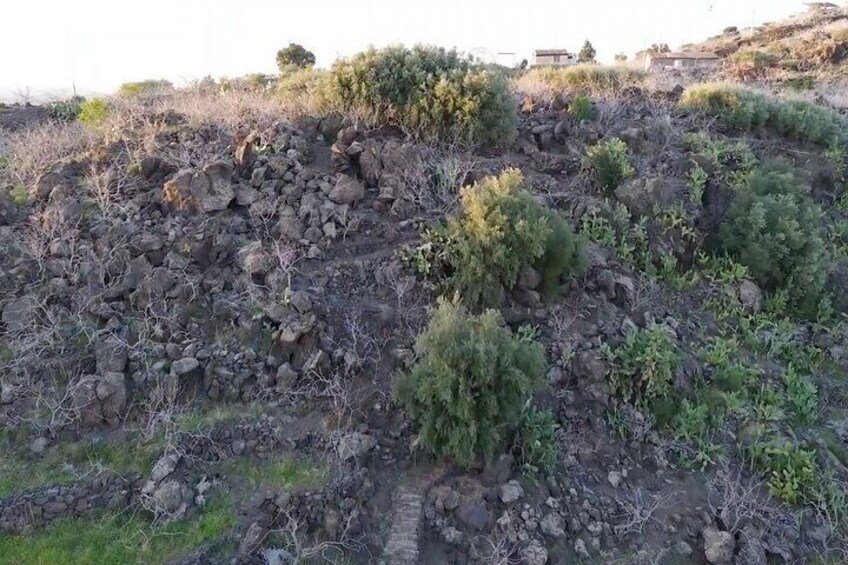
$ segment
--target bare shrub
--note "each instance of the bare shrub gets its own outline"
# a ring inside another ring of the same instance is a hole
[[[624,520],[615,526],[615,534],[621,536],[631,533],[641,534],[648,523],[653,522],[662,525],[654,516],[656,510],[668,507],[677,493],[670,493],[662,496],[646,494],[641,488],[637,488],[633,493],[623,497],[616,497],[617,502],[621,505],[623,512],[621,516]]]
[[[72,122],[47,122],[9,134],[6,142],[9,158],[6,168],[0,170],[0,181],[4,178],[13,186],[21,186],[31,189],[40,174],[56,162],[86,151],[96,138],[80,124]]]
[[[734,534],[741,530],[745,525],[753,521],[762,520],[766,512],[768,500],[761,495],[764,482],[744,479],[741,473],[725,468],[717,471],[710,479],[707,484],[708,490],[708,502],[711,513],[721,520],[726,530]]]
[[[300,109],[272,95],[260,92],[236,89],[220,92],[196,87],[179,90],[156,99],[153,108],[159,112],[173,111],[186,117],[190,125],[196,127],[213,125],[220,126],[232,132],[242,129],[265,129],[283,118],[293,116]]]
[[[347,563],[346,554],[367,551],[367,547],[360,536],[354,534],[354,526],[358,518],[358,511],[354,510],[344,515],[341,527],[341,532],[336,540],[307,540],[305,533],[307,525],[289,511],[281,511],[275,519],[279,526],[266,534],[265,538],[272,534],[280,535],[287,542],[286,548],[293,556],[296,562],[320,562],[334,564]]]
[[[415,163],[415,166],[405,169],[403,173],[403,183],[407,198],[422,210],[430,211],[441,216],[446,215],[456,207],[460,194],[460,189],[468,182],[470,173],[474,170],[478,161],[474,156],[449,146],[439,147],[433,146],[422,152],[423,157]]]

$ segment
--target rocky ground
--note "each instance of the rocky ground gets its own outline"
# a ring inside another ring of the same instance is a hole
[[[694,154],[683,135],[700,131],[726,141],[728,133],[675,109],[680,90],[655,92],[634,88],[611,99],[596,99],[597,119],[581,122],[567,111],[567,98],[524,103],[516,142],[502,151],[421,145],[390,129],[367,130],[339,117],[243,124],[240,128],[194,124],[179,114],[133,116],[134,128],[93,142],[40,170],[15,170],[8,190],[0,191],[0,376],[0,443],[0,564],[40,559],[48,547],[56,563],[73,562],[73,545],[62,545],[66,529],[122,540],[135,531],[111,562],[238,563],[554,563],[842,563],[848,554],[838,523],[813,507],[780,503],[736,450],[737,429],[716,431],[717,451],[695,464],[687,439],[656,430],[634,407],[620,406],[610,385],[608,351],[633,330],[664,327],[682,359],[674,378],[683,389],[711,370],[703,352],[719,334],[738,336],[742,351],[765,380],[784,373],[788,351],[815,355],[819,405],[815,439],[845,485],[848,325],[839,317],[828,326],[784,319],[745,335],[772,348],[755,349],[715,305],[722,300],[754,315],[763,309],[763,294],[750,280],[704,275],[695,280],[697,251],[716,211],[727,204],[720,182],[709,182],[703,200],[691,200],[689,175]],[[550,474],[522,470],[510,448],[490,462],[464,469],[418,448],[413,427],[390,393],[392,375],[412,363],[414,338],[426,324],[437,293],[403,259],[424,231],[455,209],[458,187],[509,167],[519,167],[539,200],[563,213],[590,241],[587,272],[563,285],[556,298],[542,298],[532,280],[523,279],[501,309],[509,325],[533,324],[548,353],[550,368],[535,403],[552,411],[560,427],[557,464]],[[607,202],[582,169],[587,146],[613,136],[626,141],[638,173]],[[657,257],[673,256],[682,268],[652,273],[622,250],[623,236],[601,239],[592,223],[611,203],[626,205],[625,232],[648,219],[645,247]],[[825,203],[834,186],[833,173],[814,149],[764,134],[744,137],[759,158],[786,155],[814,175],[817,198]],[[29,189],[15,197],[15,179]]]

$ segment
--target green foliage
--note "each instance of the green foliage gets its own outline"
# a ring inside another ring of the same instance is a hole
[[[845,142],[839,141],[835,141],[828,146],[824,153],[826,160],[830,163],[833,168],[836,182],[844,185],[848,184],[848,153]]]
[[[694,204],[699,206],[702,205],[704,195],[708,178],[708,174],[704,170],[699,164],[695,163],[689,173],[690,201]]]
[[[509,84],[503,73],[485,69],[451,51],[438,48],[418,46],[413,48],[393,47],[377,50],[372,48],[350,58],[337,61],[321,82],[316,94],[319,106],[325,111],[355,112],[379,124],[387,123],[398,125],[416,136],[453,142],[496,144],[509,143],[515,136],[517,113]]]
[[[314,66],[316,61],[315,55],[301,45],[294,43],[289,43],[287,47],[279,50],[276,55],[276,59],[277,65],[281,73],[287,72],[294,68],[298,68],[302,69]]]
[[[600,187],[607,195],[611,195],[620,185],[623,181],[635,174],[635,170],[632,165],[629,148],[625,142],[617,138],[613,138],[589,148],[585,160],[584,167],[593,177]]]
[[[317,70],[312,67],[303,68],[295,67],[282,72],[278,80],[278,91],[281,97],[285,99],[291,99],[300,96],[308,96],[315,91],[323,77],[324,71]]]
[[[15,442],[0,441],[0,449],[5,455],[0,461],[0,498],[16,490],[31,490],[47,484],[66,484],[74,482],[82,475],[104,468],[120,474],[135,474],[142,476],[148,474],[161,446],[156,442],[142,442],[133,437],[131,441],[62,443],[48,450],[41,456],[35,457],[26,450],[18,450]]]
[[[647,217],[643,216],[635,223],[631,223],[630,212],[624,204],[619,203],[606,214],[593,211],[583,215],[580,220],[580,234],[593,241],[614,249],[622,261],[632,262],[649,274],[655,274],[653,255],[650,248],[648,234]]]
[[[556,465],[558,454],[558,434],[560,427],[553,414],[550,410],[540,410],[528,402],[524,408],[514,448],[517,460],[524,470],[531,473],[546,472],[552,471]]]
[[[254,490],[258,488],[268,488],[279,491],[297,489],[317,489],[327,480],[327,469],[320,467],[316,467],[312,462],[283,457],[267,462],[261,462],[245,458],[241,458],[234,461],[227,468],[233,475],[244,479]]]
[[[623,400],[641,409],[646,408],[653,412],[659,419],[660,413],[665,411],[665,404],[673,394],[673,378],[678,362],[678,356],[674,348],[670,334],[661,325],[628,333],[624,342],[614,349],[607,349],[606,355],[611,365],[610,379],[617,396]]]
[[[583,64],[561,68],[545,67],[530,70],[522,79],[519,84],[525,81],[529,83],[538,82],[559,90],[599,93],[616,90],[641,83],[645,77],[644,73],[621,66],[607,66]]]
[[[578,62],[583,63],[594,63],[597,54],[595,49],[589,40],[587,39],[584,43],[580,50],[578,54]]]
[[[745,141],[738,141],[734,142],[710,138],[707,134],[699,133],[687,133],[685,137],[689,149],[694,153],[708,160],[715,167],[715,174],[718,179],[734,187],[742,185],[746,181],[748,173],[756,167],[758,160],[751,149]]]
[[[728,127],[743,131],[751,131],[763,128],[769,129],[779,135],[825,147],[837,142],[845,142],[848,138],[848,119],[837,112],[813,103],[797,100],[783,100],[735,85],[713,84],[704,84],[687,89],[679,103],[684,109],[700,111],[716,117]]]
[[[809,190],[791,173],[775,168],[762,168],[751,173],[744,188],[738,192],[726,219],[719,228],[719,239],[723,248],[747,268],[755,281],[761,286],[769,290],[785,288],[789,294],[791,304],[800,315],[815,317],[824,283],[824,271],[821,266],[823,249],[823,243],[819,233],[820,212],[807,195]]]
[[[817,405],[818,393],[817,388],[809,377],[799,374],[792,365],[789,365],[784,374],[783,380],[786,387],[787,403],[793,417],[793,423],[797,425],[811,425],[815,423],[817,416]]]
[[[157,527],[152,526],[138,514],[111,513],[96,519],[66,519],[55,522],[42,531],[30,535],[0,536],[0,565],[83,563],[89,565],[138,564],[163,564],[177,560],[205,544],[220,543],[221,538],[238,526],[238,517],[233,510],[233,503],[229,498],[223,497],[211,501],[196,515]]]
[[[749,448],[749,454],[753,467],[767,474],[767,482],[770,492],[788,504],[795,504],[801,502],[808,502],[811,498],[811,492],[817,480],[817,468],[815,464],[815,451],[802,449],[788,440],[783,442],[775,442],[757,443]]]
[[[170,81],[162,79],[148,79],[146,80],[123,83],[118,87],[117,94],[120,96],[128,97],[154,93],[173,89],[173,85]]]
[[[19,207],[25,207],[27,203],[28,199],[28,192],[24,186],[20,185],[17,185],[11,188],[9,192],[13,202]]]
[[[48,105],[48,110],[52,119],[63,121],[75,121],[78,117],[81,111],[81,105],[85,99],[81,97],[74,97],[67,100],[55,102]]]
[[[462,190],[459,214],[449,220],[447,227],[426,232],[423,243],[410,257],[418,273],[441,279],[470,306],[496,306],[502,301],[504,291],[515,286],[522,265],[532,265],[542,274],[542,289],[552,293],[558,288],[561,276],[581,270],[583,265],[582,241],[573,234],[568,224],[555,212],[541,207],[524,187],[522,175],[517,169],[509,169],[497,177],[488,177]]]
[[[110,115],[110,107],[108,101],[103,98],[93,98],[81,103],[80,110],[77,120],[87,126],[95,128],[100,127]]]
[[[417,424],[421,443],[439,456],[450,456],[465,466],[481,455],[490,459],[501,447],[503,442],[518,424],[525,401],[540,381],[545,369],[544,349],[540,344],[516,337],[504,325],[498,312],[490,309],[476,317],[457,304],[440,299],[429,325],[418,338],[415,347],[418,359],[412,369],[398,377],[395,384],[395,394]]]
[[[578,95],[568,102],[568,113],[577,120],[590,120],[594,118],[595,112],[591,99],[585,95]]]

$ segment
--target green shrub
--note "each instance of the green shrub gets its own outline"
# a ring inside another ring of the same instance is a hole
[[[578,95],[571,100],[568,105],[568,111],[571,116],[578,120],[592,120],[595,114],[591,99],[585,95]]]
[[[705,84],[688,89],[681,98],[680,105],[684,109],[701,111],[716,117],[727,126],[737,130],[750,131],[762,128],[767,128],[776,134],[826,147],[834,143],[848,141],[848,119],[837,112],[809,102],[797,100],[783,100],[735,85],[713,84]]]
[[[523,410],[514,449],[517,460],[524,470],[531,473],[550,472],[555,467],[558,455],[558,434],[560,427],[553,414],[550,410],[540,410],[528,402]]]
[[[540,381],[545,369],[544,350],[540,344],[516,337],[503,324],[499,313],[491,309],[477,316],[469,315],[465,309],[455,303],[440,300],[429,325],[418,338],[415,348],[418,358],[411,370],[399,376],[395,384],[395,394],[417,424],[421,443],[439,456],[450,456],[461,464],[470,464],[479,456],[490,458],[496,454],[518,423],[525,400]]]
[[[530,70],[519,81],[519,88],[524,84],[540,83],[558,90],[589,92],[601,92],[614,91],[641,83],[645,77],[644,73],[620,66],[607,66],[582,64],[563,68],[545,67]]]
[[[443,265],[438,274],[446,279],[447,286],[471,306],[496,306],[502,301],[504,290],[515,286],[521,267],[527,264],[535,267],[542,275],[542,289],[551,292],[555,291],[563,274],[569,274],[582,268],[582,241],[574,235],[568,224],[555,212],[541,207],[524,187],[522,174],[517,169],[509,169],[497,177],[488,177],[462,190],[459,215],[449,220],[446,228],[432,232],[424,244],[427,255]]]
[[[440,139],[445,141],[495,144],[508,143],[514,138],[517,118],[515,104],[507,79],[500,72],[483,69],[451,50],[419,46],[414,48],[393,47],[377,50],[372,48],[351,58],[337,61],[325,77],[316,93],[318,104],[325,111],[355,112],[379,124],[394,124],[419,137]]]
[[[611,195],[620,184],[635,173],[631,161],[629,149],[625,142],[617,138],[613,138],[592,147],[587,151],[584,167],[593,177],[600,187],[607,195]]]
[[[110,107],[108,101],[103,98],[93,98],[83,102],[80,108],[80,112],[77,119],[87,126],[96,128],[102,125],[110,115]]]
[[[317,70],[312,67],[291,69],[281,73],[278,82],[278,93],[285,99],[289,99],[296,98],[300,96],[309,96],[317,87],[321,80],[324,72]]]
[[[173,85],[170,81],[162,79],[149,79],[141,81],[122,83],[117,90],[117,95],[126,97],[154,93],[172,89]]]
[[[820,211],[807,195],[809,189],[801,184],[793,174],[776,168],[760,168],[749,174],[746,185],[739,190],[725,220],[719,228],[719,239],[723,248],[748,269],[753,279],[766,290],[786,289],[792,305],[799,315],[815,317],[824,282],[824,270],[822,266],[823,243],[819,233]]]

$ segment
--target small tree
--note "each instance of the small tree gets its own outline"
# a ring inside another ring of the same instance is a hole
[[[595,63],[596,51],[591,42],[587,39],[584,43],[578,55],[578,61],[582,63]]]
[[[626,62],[628,58],[628,57],[625,53],[621,52],[618,52],[614,57],[615,61],[618,62]]]
[[[296,43],[289,43],[289,45],[277,52],[276,59],[278,67],[281,73],[296,68],[305,68],[313,66],[316,61],[315,54]]]
[[[670,46],[666,43],[655,43],[650,46],[646,51],[650,54],[656,54],[667,53],[671,51]]]
[[[462,306],[441,299],[430,323],[416,342],[417,361],[410,371],[398,377],[395,383],[395,396],[403,404],[417,424],[421,443],[439,456],[451,456],[461,464],[470,464],[479,456],[490,458],[497,453],[519,422],[524,403],[540,381],[545,369],[544,348],[530,338],[522,335],[516,336],[506,327],[497,311],[489,310],[477,316],[470,315]]]

